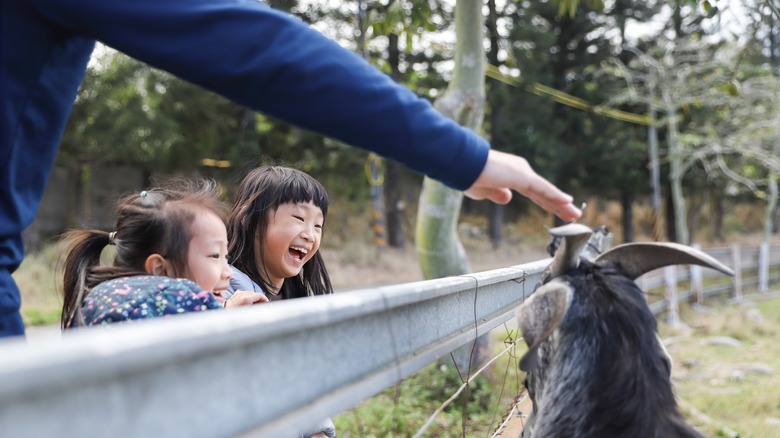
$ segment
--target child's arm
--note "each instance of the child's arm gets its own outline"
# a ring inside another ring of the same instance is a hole
[[[252,291],[240,290],[234,293],[225,303],[225,308],[230,308],[255,304],[268,302],[270,300],[263,294]]]

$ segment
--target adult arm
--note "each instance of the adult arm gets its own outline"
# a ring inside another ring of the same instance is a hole
[[[410,168],[438,180],[475,198],[487,197],[497,202],[507,202],[514,189],[566,221],[580,216],[568,197],[533,171],[524,159],[511,155],[492,154],[488,161],[489,144],[475,133],[436,112],[431,105],[357,56],[290,15],[252,0],[33,0],[43,15],[78,35],[94,38],[149,64],[165,70],[251,108],[404,163]]]
[[[489,144],[475,133],[438,114],[428,102],[392,80],[359,57],[292,16],[252,0],[33,0],[40,12],[61,26],[79,35],[99,40],[133,57],[218,93],[253,109],[397,160],[450,186],[462,190],[467,188],[476,180],[486,161]]]

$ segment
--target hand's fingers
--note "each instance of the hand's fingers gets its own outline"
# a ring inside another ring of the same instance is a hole
[[[227,303],[226,307],[242,306],[268,302],[269,300],[264,294],[251,291],[236,291],[230,298]]]
[[[558,216],[565,221],[569,221],[574,220],[581,216],[581,212],[571,203],[571,197],[561,192],[553,196],[546,192],[522,194],[544,209]],[[512,199],[512,192],[506,188],[501,189],[480,187],[473,187],[464,192],[465,195],[476,200],[488,199],[499,204],[506,204]]]
[[[581,217],[581,211],[572,204],[573,198],[543,178],[539,177],[535,184],[528,186],[529,193],[525,196],[527,196],[545,209],[555,214],[565,221],[571,221]]]
[[[240,294],[239,298],[242,304],[242,305],[246,305],[267,302],[269,301],[267,297],[263,294],[252,291],[240,291],[236,294]]]
[[[464,192],[468,196],[475,199],[489,199],[498,203],[508,203],[512,196],[510,188],[525,196],[544,209],[555,214],[565,221],[570,221],[580,217],[581,213],[572,203],[572,197],[559,189],[553,184],[534,172],[526,160],[521,157],[497,151],[491,149],[484,169],[473,186]]]
[[[265,303],[269,302],[269,301],[268,297],[261,293],[253,293],[252,302],[254,304]]]
[[[507,188],[499,188],[477,187],[473,186],[467,190],[463,194],[472,199],[479,200],[488,199],[499,204],[505,204],[509,202],[513,196],[511,191]]]

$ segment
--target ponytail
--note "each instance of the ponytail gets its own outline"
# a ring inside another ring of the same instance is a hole
[[[63,290],[64,295],[61,322],[61,329],[73,328],[84,324],[81,309],[82,303],[91,288],[103,281],[122,276],[138,274],[137,270],[132,270],[112,266],[100,267],[100,259],[103,249],[111,243],[110,233],[92,229],[70,231],[65,235],[67,256],[63,266],[64,273]]]

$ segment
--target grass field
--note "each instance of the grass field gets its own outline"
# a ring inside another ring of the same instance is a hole
[[[674,359],[673,380],[683,411],[697,427],[708,436],[731,436],[763,438],[780,436],[780,351],[777,346],[780,341],[780,296],[776,293],[771,300],[746,301],[736,304],[715,303],[695,310],[688,306],[681,307],[682,324],[675,329],[662,322],[659,331]]]

